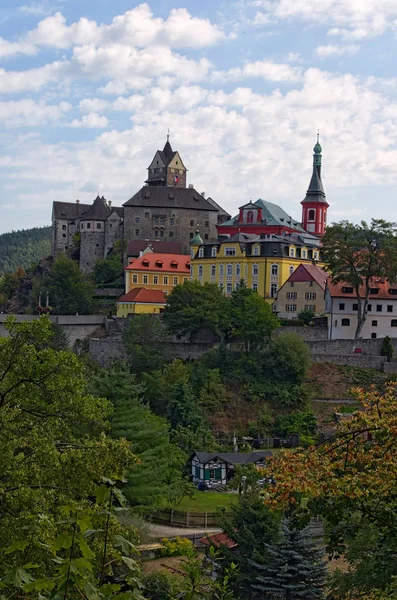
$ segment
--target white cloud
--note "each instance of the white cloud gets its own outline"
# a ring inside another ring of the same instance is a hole
[[[387,30],[396,26],[393,23],[397,17],[397,0],[324,0],[320,2],[314,2],[310,0],[255,0],[252,5],[262,9],[255,17],[258,25],[269,20],[300,19],[306,21],[320,23],[330,27],[329,34],[341,36],[347,39],[359,40],[383,34]]]
[[[38,90],[47,84],[58,79],[62,73],[65,63],[58,61],[38,68],[22,71],[7,71],[0,68],[0,93],[7,94],[17,93],[27,91]]]
[[[21,55],[32,55],[36,53],[36,47],[33,45],[23,41],[19,42],[12,42],[8,41],[1,37],[0,38],[0,58],[7,58],[12,56]]]
[[[77,128],[94,128],[103,129],[107,128],[109,124],[109,120],[106,116],[100,115],[97,113],[92,112],[85,115],[80,119],[75,119],[70,123],[70,127]]]
[[[329,45],[318,46],[315,50],[315,54],[321,58],[327,58],[331,56],[351,56],[355,54],[360,50],[360,46],[356,44],[344,45],[329,44]]]
[[[26,126],[32,126],[39,125],[58,120],[66,114],[72,107],[70,103],[64,102],[55,105],[47,103],[43,101],[36,102],[30,99],[22,99],[24,100],[14,101],[0,102],[0,123],[7,127]]]
[[[292,66],[284,63],[277,63],[267,60],[247,63],[242,67],[235,67],[225,71],[214,71],[211,76],[211,80],[223,82],[240,80],[246,78],[261,78],[265,80],[277,82],[296,82],[301,80],[302,76],[302,72],[301,68]]]

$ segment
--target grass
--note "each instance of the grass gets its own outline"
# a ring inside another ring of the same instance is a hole
[[[237,494],[217,492],[209,492],[195,491],[192,497],[185,496],[175,510],[183,511],[202,512],[216,512],[219,506],[229,507],[237,502],[238,498]]]

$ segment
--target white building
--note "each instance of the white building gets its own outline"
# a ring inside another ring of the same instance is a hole
[[[368,307],[367,318],[361,333],[361,338],[382,338],[386,336],[397,337],[397,284],[392,284],[382,279],[373,280]],[[353,287],[346,283],[332,284],[328,279],[325,295],[325,313],[328,318],[328,339],[354,339],[357,325],[357,297]]]

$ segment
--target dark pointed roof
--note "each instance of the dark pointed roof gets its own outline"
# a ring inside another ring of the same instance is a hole
[[[160,186],[152,186],[148,185],[143,187],[131,198],[122,206],[170,208],[183,208],[196,210],[217,211],[219,210],[193,188],[183,188]]]
[[[319,133],[317,136],[317,142],[313,149],[313,170],[312,175],[306,195],[302,203],[307,202],[314,202],[327,203],[322,181],[321,176],[322,149],[319,140]]]
[[[89,210],[84,216],[81,220],[84,221],[86,220],[105,221],[111,213],[113,211],[109,207],[105,198],[98,195],[93,204]]]

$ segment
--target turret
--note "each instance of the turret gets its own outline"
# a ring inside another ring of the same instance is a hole
[[[325,229],[327,220],[327,210],[329,206],[326,199],[321,177],[322,155],[322,148],[319,142],[319,134],[317,134],[317,141],[313,149],[313,170],[312,175],[306,195],[302,203],[302,227],[308,232],[320,237],[325,233]]]

